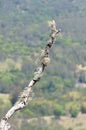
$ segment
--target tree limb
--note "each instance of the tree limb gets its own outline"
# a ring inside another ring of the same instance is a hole
[[[43,72],[45,68],[48,64],[50,60],[49,55],[49,51],[53,44],[55,40],[56,36],[60,31],[61,30],[57,30],[56,27],[55,21],[53,21],[55,20],[51,21],[50,20],[49,25],[51,29],[50,37],[48,42],[43,51],[41,55],[40,66],[35,70],[33,79],[31,80],[28,86],[28,88],[27,86],[21,95],[20,98],[16,103],[7,113],[3,118],[0,123],[0,130],[9,130],[11,126],[8,122],[8,118],[9,120],[13,114],[17,111],[23,108],[27,105],[29,97],[30,97],[30,93],[32,90],[32,88],[36,83],[37,82],[40,80],[42,73]]]

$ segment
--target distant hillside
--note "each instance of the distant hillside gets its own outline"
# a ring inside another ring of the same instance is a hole
[[[62,28],[62,30],[66,36],[71,36],[74,40],[86,43],[85,33],[86,34],[86,11],[86,1],[84,0],[64,0],[66,1],[60,0],[61,1],[55,0],[56,1],[48,0],[39,0],[35,1],[29,0],[6,0],[0,0],[0,34],[3,35],[5,40],[10,39],[13,41],[19,41],[25,43],[23,44],[28,44],[33,45],[35,40],[35,44],[37,44],[42,41],[44,40],[44,36],[47,31],[48,27],[47,29],[46,23],[48,20],[55,19],[57,23],[58,27]],[[43,27],[45,24],[45,30]]]

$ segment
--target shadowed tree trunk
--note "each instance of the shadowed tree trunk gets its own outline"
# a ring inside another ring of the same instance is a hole
[[[50,20],[49,25],[51,29],[50,36],[49,40],[47,44],[42,52],[40,60],[40,66],[35,70],[33,79],[31,80],[28,86],[28,88],[27,86],[21,95],[20,98],[16,103],[6,114],[3,118],[0,123],[0,130],[8,130],[12,127],[11,126],[8,122],[8,121],[15,112],[23,108],[27,105],[29,97],[30,97],[30,94],[32,90],[32,88],[36,83],[37,82],[40,80],[42,73],[43,72],[45,68],[48,64],[50,60],[49,55],[50,48],[51,48],[55,40],[56,36],[60,31],[61,30],[57,30],[56,27],[55,21],[53,21],[55,20],[51,21]]]

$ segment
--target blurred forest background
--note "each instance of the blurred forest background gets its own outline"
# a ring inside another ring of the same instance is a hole
[[[38,66],[38,57],[40,57],[41,51],[45,46],[49,37],[49,28],[47,22],[50,20],[55,19],[58,28],[61,28],[62,32],[58,37],[53,47],[52,47],[50,56],[51,58],[51,62],[46,69],[43,76],[39,83],[33,88],[33,92],[31,94],[31,99],[28,104],[26,108],[21,111],[16,113],[11,120],[13,125],[11,129],[14,130],[75,130],[86,130],[86,95],[86,0],[0,0],[0,117],[1,119],[11,106],[15,103],[19,96],[21,91],[27,86],[29,82],[32,78],[34,69]],[[69,117],[69,123],[65,124]],[[80,118],[77,117],[80,116]]]

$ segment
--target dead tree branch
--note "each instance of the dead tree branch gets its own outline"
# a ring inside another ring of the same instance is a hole
[[[0,123],[0,130],[9,130],[11,126],[8,122],[8,118],[9,120],[13,114],[17,111],[23,108],[27,105],[29,96],[30,96],[30,92],[32,91],[32,88],[36,83],[37,82],[40,80],[42,73],[43,72],[45,68],[48,64],[50,60],[49,55],[49,51],[53,44],[55,40],[56,36],[60,31],[61,30],[57,30],[56,27],[55,21],[54,20],[52,21],[49,22],[50,29],[51,27],[50,37],[48,42],[43,51],[41,55],[40,66],[35,70],[33,79],[31,80],[28,86],[28,88],[27,86],[21,95],[20,98],[16,104],[11,108],[3,118]]]

